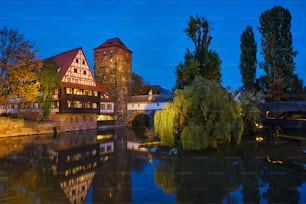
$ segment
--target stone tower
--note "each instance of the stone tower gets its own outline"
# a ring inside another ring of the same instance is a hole
[[[109,88],[110,93],[113,98],[114,102],[114,118],[116,121],[116,125],[126,125],[127,117],[127,103],[130,99],[131,95],[132,83],[132,51],[128,49],[124,43],[118,38],[113,38],[107,40],[99,46],[93,49],[94,51],[94,64],[95,78],[97,83],[105,85]]]

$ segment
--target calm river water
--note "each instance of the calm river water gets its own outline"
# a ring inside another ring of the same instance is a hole
[[[159,203],[306,203],[306,146],[305,142],[281,141],[264,141],[258,144],[253,138],[238,145],[227,146],[219,150],[207,151],[200,153],[182,153],[176,156],[146,152],[147,149],[138,147],[141,138],[131,129],[122,128],[114,130],[99,132],[93,131],[61,133],[54,138],[50,136],[37,136],[0,139],[0,203]]]

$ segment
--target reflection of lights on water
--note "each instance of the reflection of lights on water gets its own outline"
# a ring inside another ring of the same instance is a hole
[[[99,140],[111,139],[112,138],[112,134],[106,134],[104,135],[97,135],[96,139]]]
[[[256,139],[257,142],[262,142],[263,141],[263,137],[259,136],[257,136]]]
[[[256,128],[262,129],[263,127],[263,125],[261,124],[257,123],[255,124]]]
[[[278,164],[283,164],[283,161],[279,160],[271,160],[268,154],[267,159],[267,160],[269,163]]]

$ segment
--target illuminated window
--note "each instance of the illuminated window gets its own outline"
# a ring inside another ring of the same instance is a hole
[[[72,94],[72,88],[66,88],[66,94]]]
[[[93,95],[96,96],[98,96],[98,92],[97,91],[93,91]]]

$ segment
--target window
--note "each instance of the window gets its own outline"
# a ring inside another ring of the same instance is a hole
[[[101,109],[104,110],[106,109],[106,104],[101,104]]]
[[[75,67],[74,69],[74,73],[77,73],[78,71]]]
[[[83,73],[85,76],[87,74],[86,70],[84,70]]]
[[[102,52],[105,54],[103,55],[106,55],[106,51]]]
[[[107,104],[107,110],[112,110],[112,104]]]
[[[78,63],[78,59],[76,59],[75,62]]]
[[[66,88],[66,94],[72,94],[73,92],[72,93],[72,88]]]
[[[85,61],[83,59],[82,64],[85,65]]]

